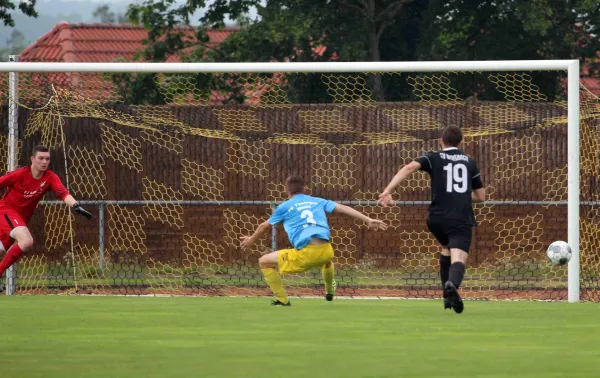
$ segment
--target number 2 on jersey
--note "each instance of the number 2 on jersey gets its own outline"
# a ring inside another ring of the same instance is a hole
[[[306,228],[310,225],[316,226],[316,221],[314,218],[314,214],[309,210],[305,210],[301,213],[301,217],[302,219],[306,219],[306,223],[308,223],[302,227]]]
[[[447,174],[446,191],[450,193],[454,191],[458,193],[465,193],[468,188],[468,178],[467,169],[465,165],[461,163],[455,164],[450,163],[443,167]]]

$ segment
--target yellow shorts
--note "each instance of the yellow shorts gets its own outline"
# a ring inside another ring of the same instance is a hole
[[[282,274],[298,273],[307,271],[314,268],[320,268],[329,263],[334,256],[333,248],[330,243],[315,245],[310,244],[300,250],[294,249],[285,249],[279,251],[278,259],[279,273]]]

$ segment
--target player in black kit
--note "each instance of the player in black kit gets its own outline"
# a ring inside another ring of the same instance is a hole
[[[472,227],[476,225],[472,206],[472,202],[481,202],[485,200],[485,191],[476,162],[461,150],[462,132],[458,126],[448,126],[443,130],[440,142],[442,151],[428,153],[401,168],[380,196],[378,202],[384,206],[393,204],[392,194],[395,188],[411,174],[418,170],[422,170],[428,172],[431,178],[432,200],[427,221],[428,228],[442,246],[440,261],[440,275],[443,289],[444,309],[453,308],[456,313],[462,313],[464,305],[458,291],[464,276],[466,262],[472,238]]]

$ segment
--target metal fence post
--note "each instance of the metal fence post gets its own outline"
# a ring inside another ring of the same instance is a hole
[[[9,72],[9,87],[8,110],[8,145],[7,168],[7,172],[17,169],[18,131],[18,72]],[[6,272],[6,295],[14,295],[16,292],[16,262]],[[18,55],[9,55],[9,62],[18,62]]]
[[[100,268],[104,270],[105,264],[104,252],[105,248],[104,242],[105,234],[105,229],[104,225],[105,221],[105,206],[102,201],[99,205],[99,216],[98,214],[99,222],[99,258]]]

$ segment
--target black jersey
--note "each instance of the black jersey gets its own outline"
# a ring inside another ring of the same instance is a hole
[[[483,187],[478,167],[473,159],[457,148],[448,148],[442,151],[428,153],[416,160],[421,166],[420,170],[428,172],[431,178],[432,200],[429,210],[429,219],[447,219],[474,225],[475,221],[472,206],[472,191]]]

